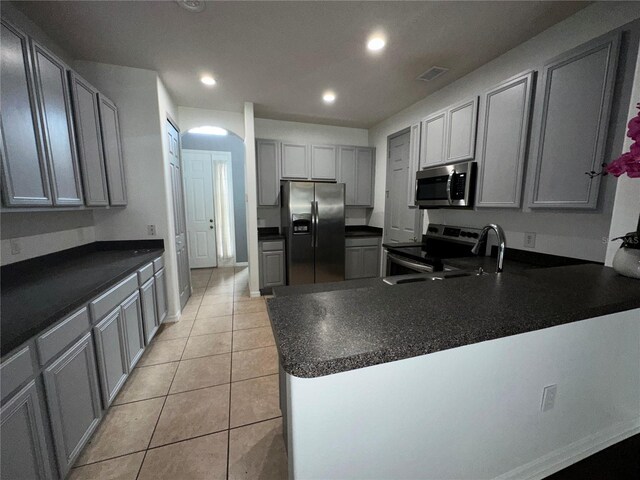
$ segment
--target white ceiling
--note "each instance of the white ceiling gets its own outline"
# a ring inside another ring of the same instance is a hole
[[[208,2],[202,14],[185,11],[172,1],[55,1],[51,2],[16,2],[16,6],[75,58],[80,59],[157,70],[176,103],[183,106],[241,111],[243,102],[253,101],[257,117],[358,127],[370,127],[525,41],[584,7],[584,2],[240,2]],[[388,38],[387,48],[376,56],[365,49],[367,37],[375,30],[383,30]],[[416,77],[432,65],[450,68],[449,72],[431,83],[417,82]],[[204,71],[216,76],[219,85],[209,89],[198,81]],[[324,105],[321,99],[322,91],[331,88],[337,93],[334,105]]]

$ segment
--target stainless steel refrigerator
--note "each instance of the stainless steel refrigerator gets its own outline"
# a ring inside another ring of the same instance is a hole
[[[337,183],[282,181],[282,229],[286,239],[287,271],[287,280],[289,285],[329,282],[344,280],[345,258],[345,184]]]

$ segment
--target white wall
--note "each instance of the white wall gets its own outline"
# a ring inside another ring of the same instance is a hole
[[[298,378],[287,374],[289,479],[357,478],[506,479],[540,479],[640,431],[640,309],[627,311],[379,365],[316,378]],[[554,409],[541,411],[543,387],[558,385]]]
[[[192,128],[202,126],[216,126],[224,128],[236,134],[241,138],[245,138],[244,114],[240,112],[234,112],[186,107],[178,106],[178,120],[181,126],[182,131],[185,132]]]
[[[257,230],[258,226],[257,217],[257,172],[256,168],[255,131],[254,104],[250,102],[245,102],[244,107],[245,156],[245,182],[247,230],[247,243],[249,270],[249,287],[251,296],[256,297],[260,295],[259,290],[259,272],[260,264],[259,259]]]
[[[635,230],[639,222],[640,210],[640,179],[633,179],[625,175],[618,179],[618,186],[616,191],[615,200],[609,235],[609,239],[616,238]],[[631,95],[631,99],[628,116],[629,119],[637,115],[639,110],[635,107],[640,100],[640,51],[636,64],[634,87]],[[615,242],[609,242],[606,253],[605,265],[611,266],[615,253],[620,246],[620,241]],[[623,151],[627,151],[631,144],[631,139],[625,136],[623,144]]]
[[[97,240],[128,240],[162,238],[165,243],[169,315],[169,319],[175,319],[179,312],[173,226],[170,220],[171,190],[167,190],[167,168],[163,146],[166,125],[161,121],[168,113],[178,115],[166,92],[161,91],[156,71],[90,62],[79,61],[74,64],[77,71],[113,101],[118,109],[122,148],[127,185],[128,206],[121,209],[96,210],[94,215]],[[147,235],[147,225],[156,225],[156,237]]]
[[[47,233],[24,236],[13,239],[3,239],[1,242],[0,251],[1,265],[5,265],[16,262],[36,257],[79,246],[96,241],[95,230],[93,226],[89,226],[63,230],[59,230]],[[11,254],[11,241],[16,239],[19,243],[20,252],[16,254]]]
[[[370,144],[377,148],[375,202],[370,224],[377,226],[384,226],[384,195],[386,178],[386,136],[408,127],[431,113],[446,107],[457,101],[479,94],[505,79],[531,68],[541,71],[546,61],[564,52],[640,17],[640,4],[636,2],[604,2],[593,4],[453,83],[372,128],[369,132]],[[609,177],[603,180],[598,210],[594,212],[515,212],[497,209],[476,211],[462,211],[442,210],[429,212],[428,220],[443,223],[477,226],[492,222],[501,224],[507,233],[508,245],[515,248],[524,248],[524,232],[537,232],[536,251],[599,261],[604,261],[608,233],[614,197],[615,182]],[[526,188],[525,199],[530,192]],[[531,137],[536,138],[534,129]]]

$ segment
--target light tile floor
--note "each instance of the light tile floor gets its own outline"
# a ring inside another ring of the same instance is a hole
[[[277,354],[263,298],[253,299],[249,297],[247,268],[220,268],[192,270],[193,293],[178,323],[164,325],[120,392],[97,431],[80,456],[68,478],[75,480],[96,479],[140,480],[145,479],[196,480],[201,479],[253,479],[276,480],[287,478],[287,462],[282,433],[282,420],[279,408]]]

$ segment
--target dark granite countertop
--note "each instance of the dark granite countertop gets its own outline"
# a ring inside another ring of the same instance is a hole
[[[1,325],[0,354],[3,356],[116,283],[163,253],[163,241],[99,242],[4,266],[0,269],[1,287],[0,305]]]
[[[258,227],[258,240],[260,241],[277,240],[284,239],[284,235],[281,234],[279,227]]]
[[[343,290],[349,290],[374,287],[384,285],[382,278],[369,278],[365,279],[360,279],[334,282],[311,284],[273,287],[273,294],[277,297],[327,292]]]
[[[519,272],[455,278],[442,281],[389,286],[385,285],[363,288],[297,295],[277,296],[268,301],[268,308],[281,364],[287,373],[300,377],[317,377],[412,357],[640,307],[640,281],[620,276],[610,268],[594,264],[533,269]]]
[[[345,228],[345,237],[349,238],[352,237],[382,237],[383,232],[382,228],[365,225],[346,225]]]

